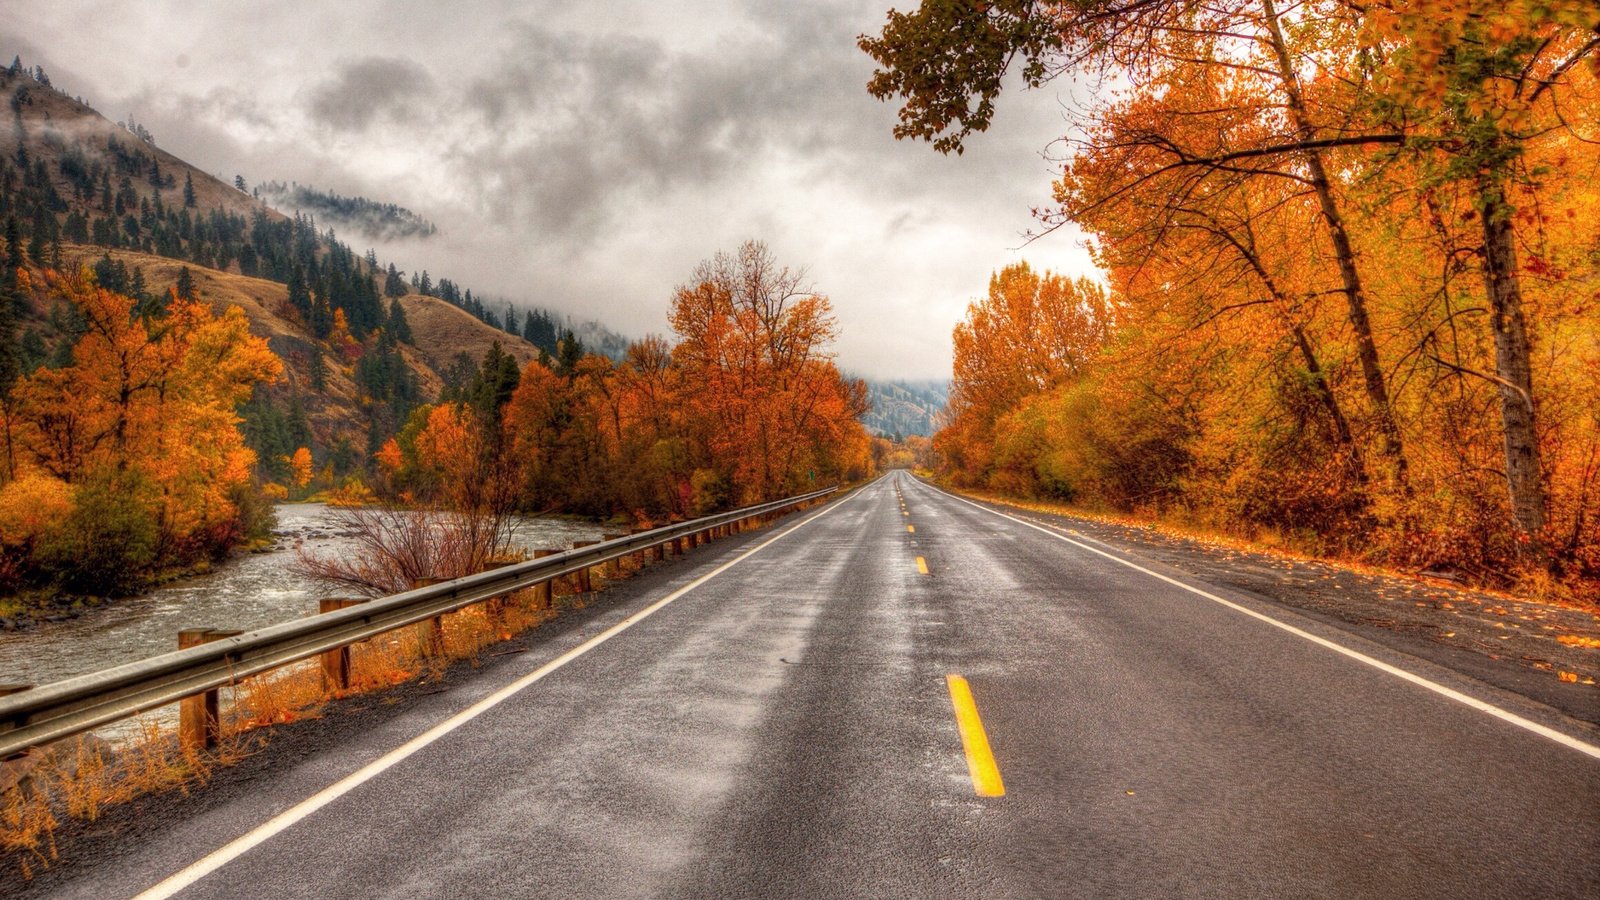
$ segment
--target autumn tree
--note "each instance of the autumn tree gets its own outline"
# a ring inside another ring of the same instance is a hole
[[[1281,7],[1272,0],[1238,0],[1201,6],[1170,0],[1136,3],[1039,1],[980,4],[926,2],[912,14],[891,13],[881,37],[862,37],[861,45],[883,66],[868,87],[877,97],[903,99],[898,136],[926,139],[946,153],[989,125],[1005,72],[1019,63],[1023,82],[1036,87],[1069,70],[1122,81],[1121,90],[1103,92],[1079,117],[1086,137],[1073,143],[1074,168],[1095,156],[1135,161],[1116,178],[1086,181],[1070,170],[1058,188],[1059,209],[1046,215],[1047,226],[1092,218],[1102,205],[1122,203],[1128,193],[1155,187],[1191,211],[1246,182],[1283,181],[1307,193],[1338,281],[1370,417],[1397,488],[1407,493],[1408,461],[1390,370],[1411,360],[1409,348],[1395,348],[1386,362],[1373,311],[1372,278],[1352,226],[1352,192],[1404,170],[1428,217],[1468,212],[1482,229],[1476,247],[1465,248],[1481,261],[1487,332],[1494,346],[1492,371],[1458,365],[1436,354],[1430,360],[1456,377],[1481,378],[1498,386],[1505,483],[1512,521],[1533,547],[1546,520],[1546,467],[1540,460],[1539,390],[1532,375],[1536,337],[1526,318],[1516,232],[1545,175],[1524,161],[1531,145],[1582,131],[1581,85],[1595,60],[1600,10],[1586,0],[1542,0],[1513,4],[1466,0],[1358,4],[1334,1]],[[1172,222],[1171,208],[1152,208],[1151,227]],[[1338,399],[1330,389],[1322,395],[1331,416]],[[1462,197],[1465,210],[1447,209],[1452,192]]]
[[[308,447],[301,446],[295,450],[289,459],[289,480],[293,487],[300,491],[304,491],[309,485],[312,479],[314,466],[312,455]]]
[[[749,240],[734,254],[721,253],[699,265],[689,280],[675,291],[668,319],[681,340],[673,352],[674,362],[700,393],[697,438],[707,450],[711,468],[727,475],[737,503],[770,498],[813,483],[820,468],[825,476],[838,472],[842,446],[851,445],[853,456],[869,451],[857,419],[866,409],[864,385],[845,381],[834,366],[827,348],[838,332],[829,301],[806,284],[804,272],[779,265],[766,245]]]
[[[217,316],[208,304],[172,297],[166,316],[151,321],[133,315],[134,299],[97,287],[88,271],[72,276],[49,275],[50,293],[76,308],[83,326],[69,366],[39,370],[18,384],[15,428],[24,463],[71,487],[75,509],[57,543],[57,564],[80,571],[90,580],[112,578],[117,584],[162,561],[180,561],[227,546],[240,536],[238,492],[247,486],[255,456],[243,443],[236,409],[261,381],[278,378],[282,366],[263,340],[250,334],[244,314],[234,307]]]
[[[980,481],[992,463],[995,422],[1028,397],[1062,385],[1083,374],[1099,352],[1114,323],[1113,309],[1104,290],[1086,278],[1074,281],[1053,273],[1036,274],[1025,262],[1009,266],[991,276],[987,298],[969,305],[966,317],[953,332],[954,357],[949,426],[943,433],[941,450],[971,484]]]

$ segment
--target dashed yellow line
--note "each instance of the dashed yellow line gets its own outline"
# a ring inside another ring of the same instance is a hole
[[[999,797],[1004,795],[1005,789],[984,728],[980,719],[969,684],[960,674],[947,674],[947,682],[975,793],[982,797]]]
[[[908,523],[906,527],[908,533],[915,533],[914,525]]]
[[[919,573],[925,575],[929,574],[929,570],[924,557],[918,556],[916,559],[916,563]]]

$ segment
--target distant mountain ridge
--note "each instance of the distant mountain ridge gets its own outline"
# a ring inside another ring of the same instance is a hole
[[[918,435],[930,437],[939,426],[939,417],[947,406],[949,398],[949,382],[945,380],[906,380],[876,381],[868,380],[867,387],[872,410],[862,419],[869,431],[886,437]]]
[[[381,241],[409,238],[430,238],[439,231],[433,223],[417,213],[393,203],[378,202],[361,196],[349,197],[292,182],[269,181],[256,184],[251,193],[281,211],[290,214],[299,212],[316,216],[326,224],[330,222],[345,231],[354,231],[372,240]],[[244,188],[242,176],[236,186]]]

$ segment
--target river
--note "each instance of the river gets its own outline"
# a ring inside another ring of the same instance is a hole
[[[331,511],[323,504],[279,504],[274,548],[267,552],[239,555],[219,565],[209,574],[187,578],[136,597],[123,598],[69,620],[41,623],[27,630],[0,633],[0,682],[42,685],[176,649],[177,632],[183,628],[208,627],[248,630],[317,613],[317,600],[332,593],[293,569],[299,547],[319,555],[334,555],[354,546]],[[520,548],[569,547],[572,541],[599,539],[603,528],[593,523],[563,519],[530,518],[517,521],[516,543]]]

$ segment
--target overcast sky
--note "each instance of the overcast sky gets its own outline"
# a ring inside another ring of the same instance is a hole
[[[842,326],[838,360],[845,369],[876,378],[948,377],[951,329],[994,270],[1016,259],[1078,275],[1091,271],[1077,236],[1059,233],[1019,250],[1032,207],[1048,201],[1052,167],[1042,154],[1063,131],[1064,86],[1002,96],[996,124],[960,157],[942,157],[925,144],[892,140],[895,109],[865,93],[873,63],[854,46],[858,33],[879,31],[889,6],[913,7],[915,0],[721,0],[717,2],[383,2],[376,0],[247,4],[158,0],[9,0],[0,28],[0,52],[44,67],[56,85],[117,120],[131,116],[151,130],[160,146],[221,177],[292,181],[406,206],[440,225],[441,235],[416,245],[379,247],[380,256],[481,291],[599,321],[631,337],[665,332],[668,297],[698,261],[749,238],[765,240],[785,264],[806,266],[815,287],[832,299]]]

